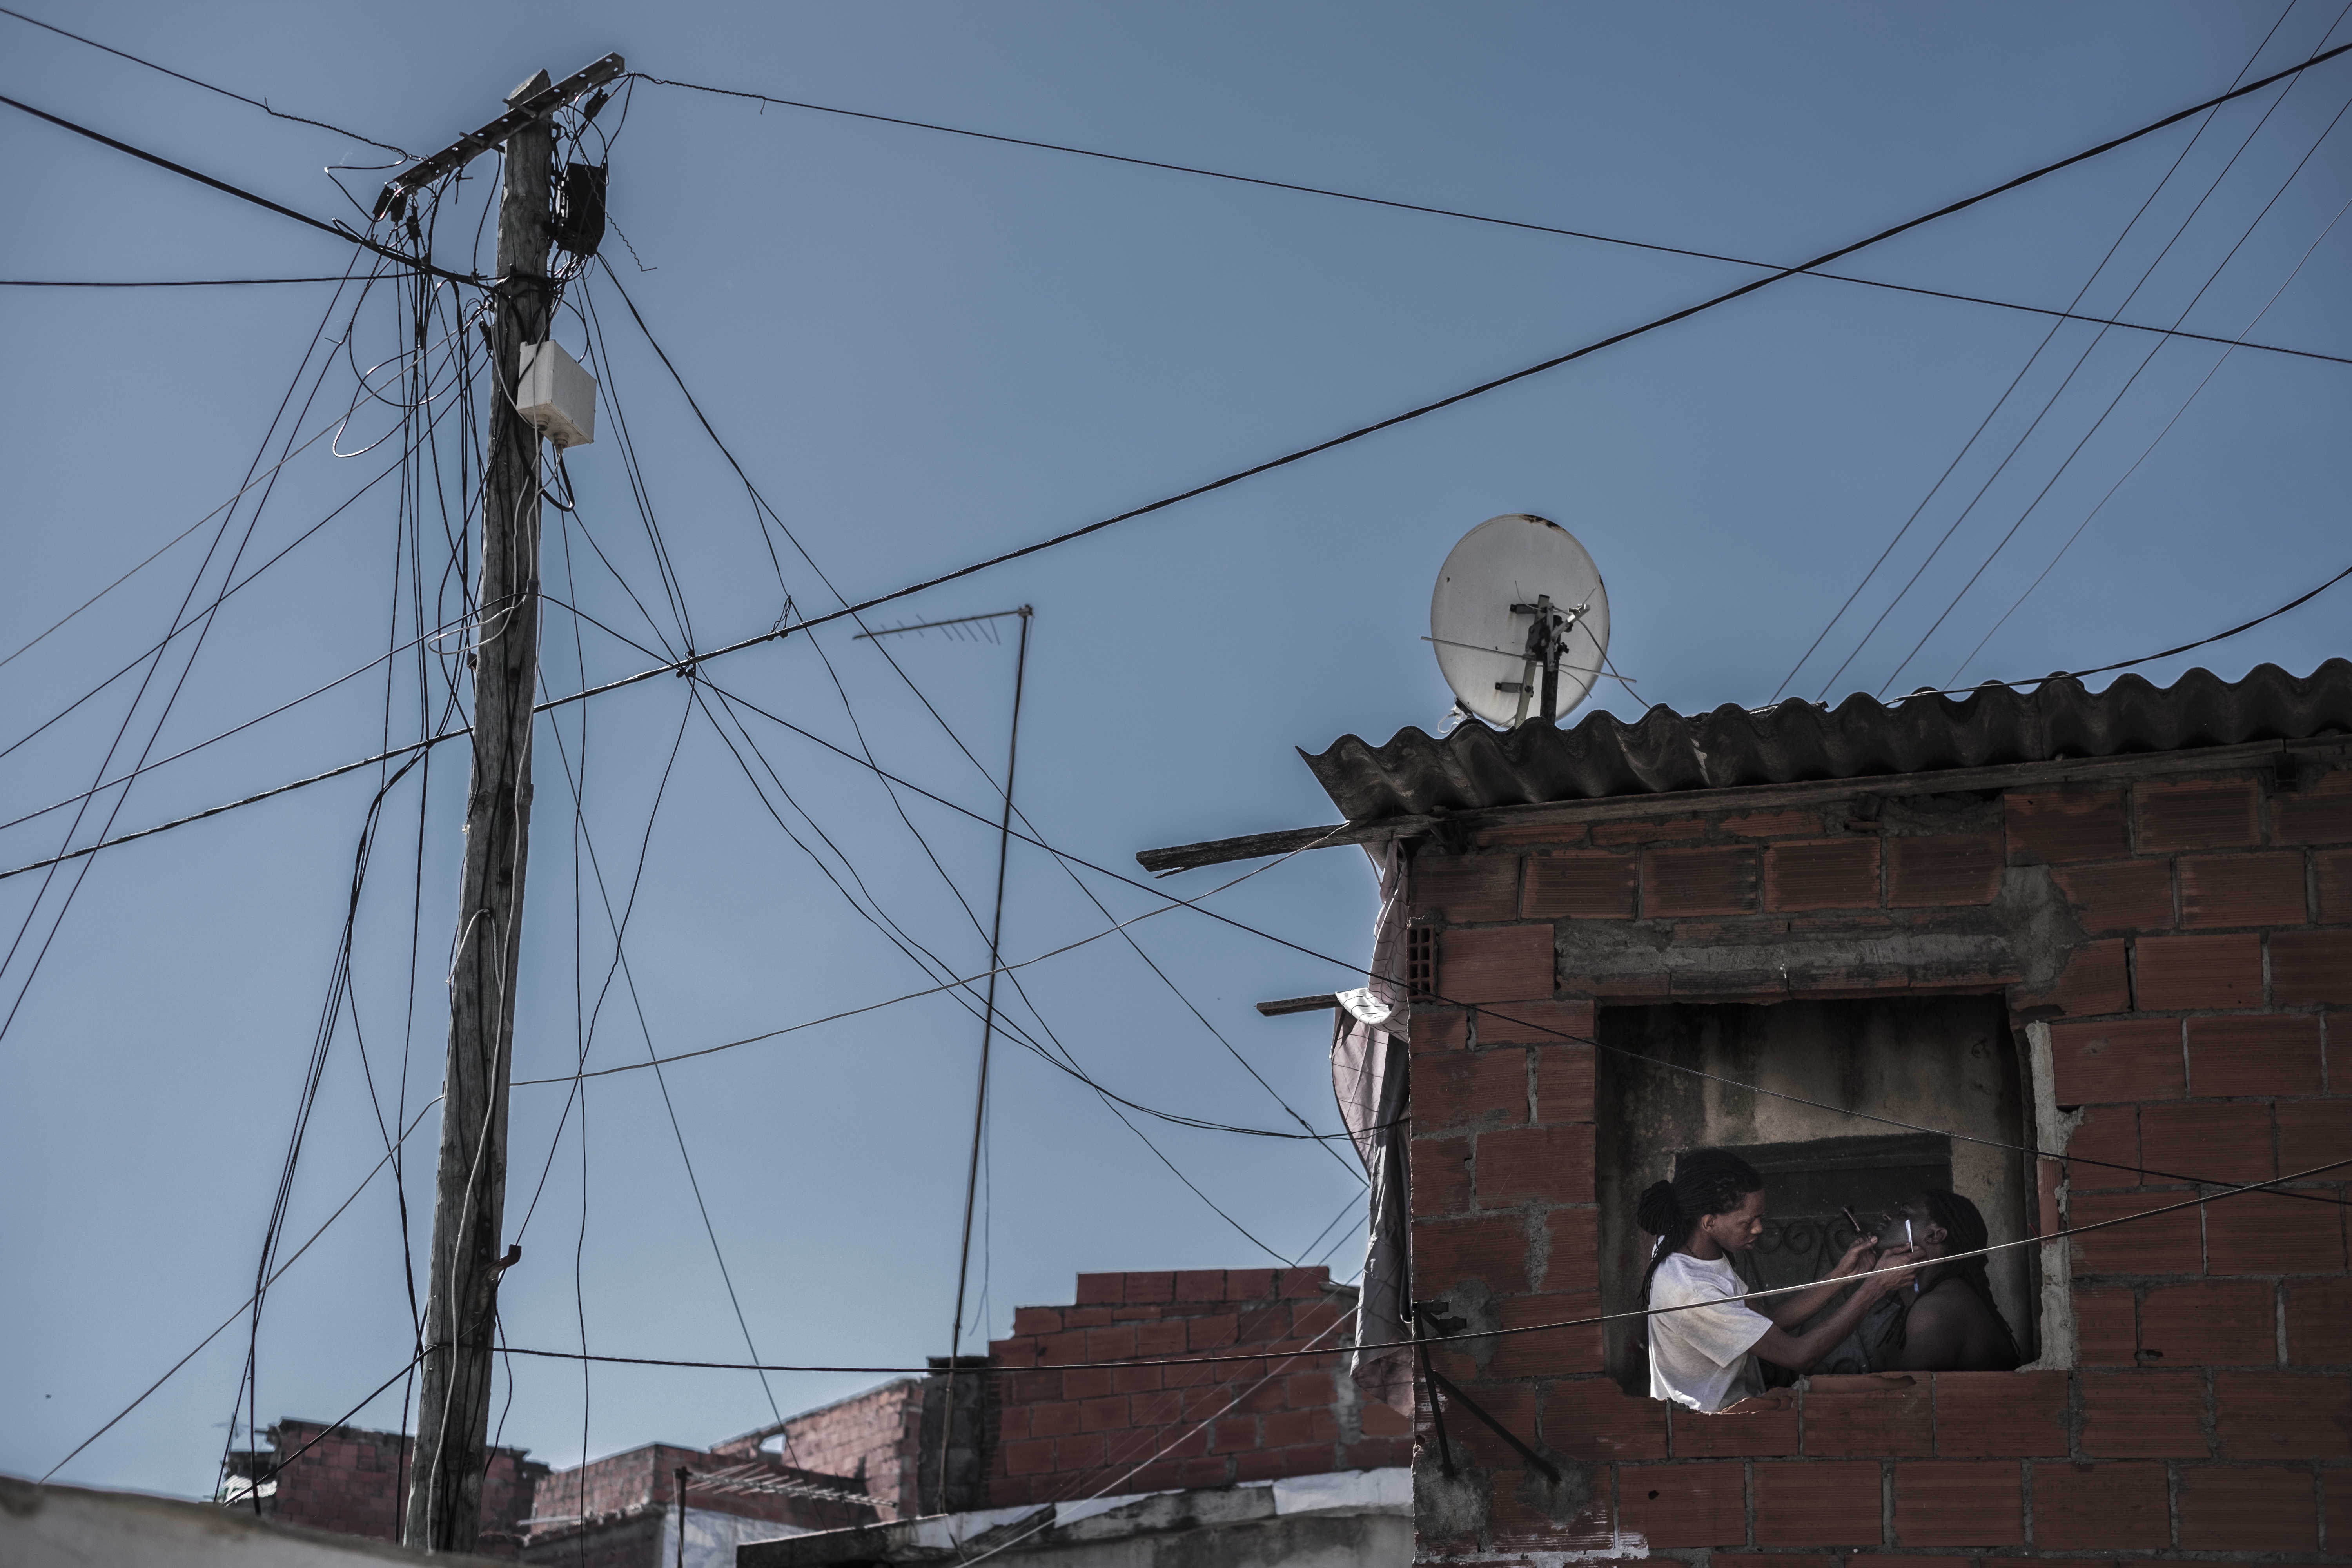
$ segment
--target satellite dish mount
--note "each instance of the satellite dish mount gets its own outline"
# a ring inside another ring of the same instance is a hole
[[[1531,514],[1515,513],[1492,518],[1469,531],[1450,552],[1433,594],[1431,644],[1462,710],[1497,729],[1517,729],[1535,720],[1550,726],[1577,708],[1606,668],[1610,623],[1607,593],[1597,568],[1580,542],[1558,524]]]
[[[1512,615],[1535,617],[1528,634],[1525,664],[1518,682],[1496,681],[1496,691],[1515,693],[1517,700],[1511,727],[1516,728],[1528,721],[1529,702],[1540,668],[1540,720],[1547,724],[1555,723],[1559,714],[1559,702],[1561,658],[1570,629],[1583,615],[1587,605],[1566,611],[1554,605],[1549,594],[1538,595],[1534,604],[1514,604],[1510,607]]]

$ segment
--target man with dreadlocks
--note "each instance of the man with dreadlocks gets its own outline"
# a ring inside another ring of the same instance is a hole
[[[1761,1312],[1746,1304],[1747,1287],[1727,1260],[1728,1253],[1752,1250],[1764,1225],[1763,1178],[1738,1155],[1721,1149],[1698,1149],[1677,1156],[1673,1179],[1654,1184],[1639,1197],[1637,1222],[1658,1239],[1643,1284],[1652,1396],[1712,1414],[1764,1392],[1758,1358],[1803,1373],[1844,1340],[1884,1297],[1911,1282],[1907,1270],[1870,1275],[1815,1326],[1799,1332],[1806,1319],[1827,1305],[1851,1277],[1874,1268],[1884,1250],[1877,1237],[1860,1237],[1828,1277],[1801,1292],[1760,1298]]]
[[[1871,1343],[1873,1370],[2012,1371],[2021,1360],[2015,1338],[1992,1298],[1982,1252],[1990,1235],[1980,1211],[1970,1200],[1949,1191],[1930,1188],[1890,1211],[1874,1241],[1884,1247],[1909,1244],[1924,1265],[1911,1288],[1893,1294],[1890,1315]]]

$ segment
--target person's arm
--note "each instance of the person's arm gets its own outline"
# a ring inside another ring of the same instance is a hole
[[[1748,1303],[1782,1330],[1792,1331],[1830,1301],[1853,1275],[1868,1271],[1880,1262],[1880,1248],[1874,1237],[1858,1237],[1829,1274],[1810,1289],[1783,1296],[1764,1298]]]
[[[1916,1271],[1911,1268],[1895,1272],[1875,1274],[1864,1279],[1853,1293],[1822,1322],[1801,1335],[1776,1325],[1753,1345],[1753,1352],[1759,1358],[1800,1373],[1806,1373],[1853,1331],[1873,1306],[1895,1289],[1908,1288]]]

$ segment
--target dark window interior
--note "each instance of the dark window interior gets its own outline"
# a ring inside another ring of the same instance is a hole
[[[1804,1284],[1819,1279],[1833,1268],[1856,1237],[1840,1208],[1851,1207],[1866,1226],[1881,1213],[1926,1188],[1952,1187],[1951,1140],[1935,1134],[1906,1134],[1887,1137],[1853,1137],[1733,1147],[1767,1179],[1766,1226],[1754,1251],[1732,1258],[1737,1270],[1754,1289]],[[1850,1336],[1814,1370],[1822,1373],[1850,1373],[1869,1371],[1860,1332]],[[1766,1363],[1762,1368],[1768,1387],[1793,1384],[1794,1374]]]
[[[1675,1004],[1601,1008],[1596,1075],[1602,1310],[1633,1310],[1651,1242],[1633,1221],[1636,1197],[1648,1184],[1670,1174],[1675,1152],[1692,1146],[1737,1150],[1766,1177],[1768,1226],[1757,1249],[1734,1264],[1757,1287],[1808,1282],[1832,1267],[1853,1238],[1842,1205],[1865,1219],[1928,1186],[1954,1189],[1978,1204],[1995,1243],[2026,1237],[2031,1156],[1967,1139],[2030,1145],[2023,1066],[2000,996],[1961,996],[1786,1003],[1771,1005]],[[2030,1247],[1997,1255],[1990,1272],[1996,1297],[2031,1358],[2035,1352],[2036,1279]],[[1609,1369],[1631,1393],[1647,1393],[1647,1363],[1631,1321],[1613,1322],[1605,1334]],[[1817,1373],[1866,1371],[1860,1338],[1851,1338],[1814,1369]],[[1936,1131],[1923,1133],[1844,1113],[1849,1109]],[[1759,1094],[1738,1084],[1753,1084],[1797,1100]],[[1793,1379],[1767,1364],[1768,1384]]]

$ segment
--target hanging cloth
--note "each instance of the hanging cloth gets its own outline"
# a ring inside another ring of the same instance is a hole
[[[1333,1084],[1339,1108],[1370,1181],[1369,1240],[1362,1275],[1351,1375],[1367,1396],[1383,1402],[1409,1418],[1413,1412],[1413,1378],[1410,1354],[1410,1190],[1408,1163],[1409,1004],[1404,973],[1407,920],[1405,859],[1392,840],[1375,862],[1381,881],[1369,986],[1338,994],[1332,1054]]]

